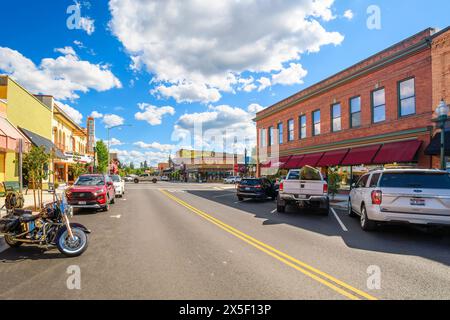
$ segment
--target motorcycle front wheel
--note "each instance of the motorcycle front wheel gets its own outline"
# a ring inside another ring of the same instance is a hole
[[[75,257],[79,256],[85,252],[88,246],[88,238],[86,233],[82,230],[78,228],[72,228],[72,232],[75,239],[71,239],[67,229],[60,235],[56,242],[58,250],[63,254],[69,257]]]

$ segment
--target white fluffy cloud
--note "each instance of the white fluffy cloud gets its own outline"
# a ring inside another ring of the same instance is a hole
[[[111,152],[118,154],[119,160],[124,163],[128,164],[133,163],[137,166],[145,161],[147,161],[150,166],[155,166],[159,163],[163,162],[167,162],[169,158],[169,154],[162,152],[156,152],[150,151],[144,152],[133,150],[125,150],[111,149]]]
[[[61,103],[62,102],[57,102],[58,107],[72,119],[75,123],[79,125],[82,123],[83,119],[83,115],[79,111],[67,104]]]
[[[351,20],[354,18],[354,14],[353,11],[349,9],[350,10],[346,10],[343,15],[346,19]]]
[[[71,47],[56,49],[58,52],[64,54],[55,59],[51,58],[44,58],[38,67],[34,62],[24,56],[20,52],[4,47],[0,47],[0,70],[14,78],[26,88],[34,93],[48,94],[52,95],[59,100],[73,100],[79,98],[78,92],[86,93],[92,89],[100,92],[116,88],[122,88],[121,82],[116,78],[107,65],[99,64],[93,64],[88,61],[84,61],[79,58]]]
[[[179,102],[217,102],[221,97],[221,92],[234,92],[243,85],[238,80],[245,71],[258,80],[265,74],[276,74],[282,72],[286,64],[298,61],[302,53],[319,51],[321,46],[332,44],[337,45],[343,41],[343,36],[337,32],[327,31],[321,23],[335,18],[332,12],[333,0],[287,0],[274,2],[259,0],[233,1],[218,1],[178,0],[156,1],[110,0],[109,5],[112,16],[110,27],[113,33],[122,43],[132,59],[133,69],[144,69],[155,75],[156,87],[153,93],[166,97],[172,97]],[[258,88],[257,84],[249,83],[241,89],[248,91]],[[267,87],[268,81],[261,85]]]
[[[97,111],[93,111],[90,116],[94,118],[94,119],[98,119],[103,118],[104,115],[101,113]]]
[[[248,109],[247,109],[249,113],[255,114],[263,110],[264,109],[265,109],[264,107],[258,104],[254,103],[254,104],[249,105]]]
[[[116,126],[123,125],[125,120],[121,117],[117,115],[113,114],[106,114],[108,115],[104,115],[102,122],[107,126],[105,127],[112,127]]]
[[[303,78],[307,75],[307,71],[303,68],[301,64],[291,63],[288,68],[286,68],[282,69],[282,71],[272,76],[272,84],[280,84],[285,85],[302,84],[303,82]]]
[[[119,140],[115,138],[112,138],[110,142],[109,143],[110,146],[120,146],[124,144],[124,143]],[[105,143],[108,144],[108,142],[106,139]]]
[[[152,126],[161,125],[163,116],[168,115],[175,115],[175,110],[172,106],[157,107],[149,104],[143,103],[138,104],[139,108],[142,112],[135,113],[135,119],[141,121],[145,121]]]
[[[162,144],[158,142],[149,143],[145,143],[145,142],[140,141],[135,143],[134,144],[134,145],[142,149],[153,149],[161,151],[168,152],[172,151],[176,149],[176,147],[175,145],[167,144]]]

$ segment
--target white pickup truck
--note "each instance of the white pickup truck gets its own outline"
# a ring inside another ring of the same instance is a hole
[[[134,183],[137,184],[141,182],[151,182],[155,184],[159,181],[161,181],[161,177],[148,174],[142,174],[139,176],[134,178]]]
[[[314,168],[306,166],[301,169],[295,170],[290,170],[285,180],[280,183],[279,194],[277,200],[277,211],[281,213],[285,211],[287,205],[295,204],[301,207],[310,208],[319,208],[324,215],[329,215],[330,205],[328,193],[328,185],[320,171]]]

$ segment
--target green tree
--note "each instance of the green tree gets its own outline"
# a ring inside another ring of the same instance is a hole
[[[81,156],[77,153],[74,154],[74,158],[75,164],[71,166],[73,167],[71,169],[75,180],[82,175],[88,172],[86,164],[81,163]]]
[[[338,192],[340,187],[340,180],[341,182],[340,176],[337,170],[337,168],[329,168],[328,173],[328,189],[332,199],[334,200],[335,196]]]
[[[98,162],[98,171],[101,173],[106,173],[108,169],[108,149],[105,143],[101,140],[96,143],[97,156]]]
[[[39,147],[33,146],[29,153],[25,154],[23,161],[23,168],[26,173],[27,171],[27,177],[31,184],[33,190],[34,204],[34,210],[41,209],[42,207],[43,180],[48,178],[48,170],[46,170],[47,167],[51,158],[49,154],[47,154],[44,147]],[[36,196],[36,191],[37,193],[37,199]]]

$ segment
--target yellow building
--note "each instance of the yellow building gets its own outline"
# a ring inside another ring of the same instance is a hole
[[[7,76],[0,76],[0,100],[2,100],[0,110],[3,111],[3,117],[0,117],[3,126],[7,128],[9,137],[12,143],[7,148],[3,148],[3,155],[0,156],[0,167],[3,167],[3,173],[0,173],[0,182],[5,181],[19,181],[18,160],[18,142],[21,138],[25,144],[24,152],[28,151],[30,143],[36,143],[22,131],[17,129],[24,129],[29,131],[44,139],[50,141],[52,136],[51,126],[52,120],[52,110],[16,82]]]
[[[73,183],[75,178],[72,171],[73,165],[77,163],[90,164],[93,162],[93,155],[89,154],[87,149],[88,135],[86,129],[82,128],[71,119],[57,104],[53,103],[53,121],[52,140],[56,147],[64,153],[66,159],[62,159],[55,162],[55,181],[59,183]]]

